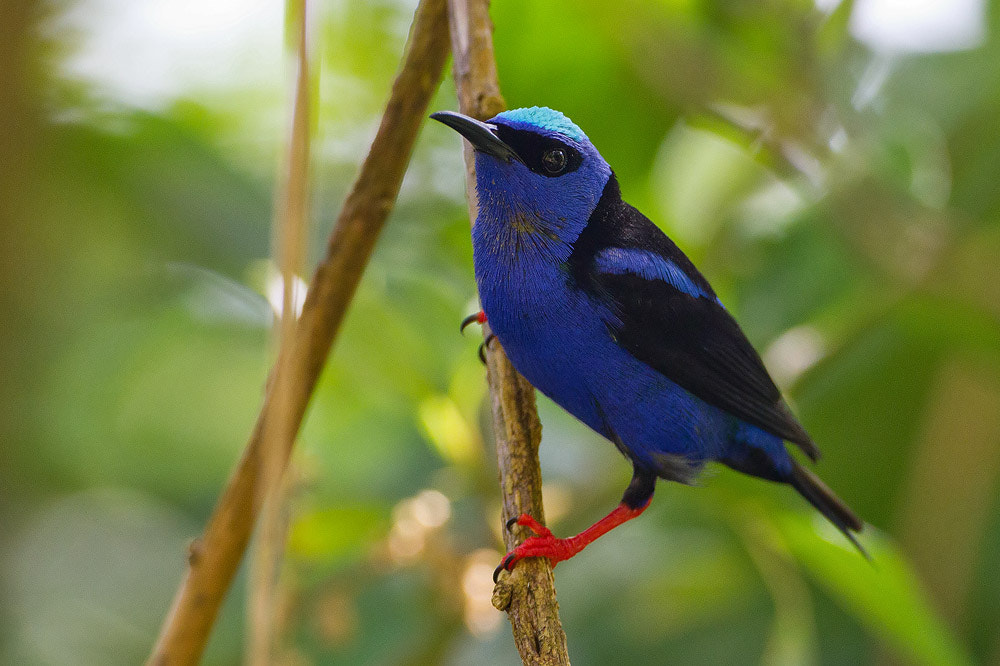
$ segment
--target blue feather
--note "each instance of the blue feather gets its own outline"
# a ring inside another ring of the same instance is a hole
[[[451,113],[434,114],[468,138],[475,148],[479,214],[473,228],[474,265],[483,311],[514,366],[541,392],[615,444],[632,463],[636,474],[623,499],[633,517],[652,497],[655,476],[688,483],[706,462],[717,461],[748,474],[792,485],[850,538],[862,524],[840,500],[790,456],[784,441],[793,442],[815,460],[819,451],[788,408],[759,357],[705,279],[677,246],[641,213],[623,201],[613,171],[582,131],[561,113],[540,106],[504,112],[485,124]],[[566,552],[554,546],[544,552],[560,559]]]
[[[515,109],[503,112],[494,118],[494,122],[502,122],[514,126],[525,127],[536,131],[543,130],[560,134],[577,142],[587,141],[587,137],[580,128],[561,112],[545,107],[532,107]]]
[[[694,297],[715,298],[713,294],[708,293],[694,282],[677,264],[651,251],[635,249],[615,248],[608,248],[603,250],[595,257],[594,266],[597,271],[615,275],[631,274],[651,280],[660,280],[668,283],[682,292]]]

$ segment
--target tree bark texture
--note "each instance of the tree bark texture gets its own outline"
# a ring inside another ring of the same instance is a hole
[[[526,512],[544,523],[538,453],[541,429],[536,409],[534,389],[512,366],[497,341],[493,340],[486,352],[489,386],[503,507],[502,522]],[[503,574],[494,591],[493,604],[508,613],[517,648],[525,664],[551,666],[569,664],[565,633],[562,629],[551,566],[545,558],[529,558],[519,562],[511,574]],[[451,32],[454,74],[461,113],[484,121],[505,109],[499,88],[487,0],[449,0],[449,21]],[[478,209],[475,187],[474,158],[470,147],[465,145],[465,154],[470,220],[475,221]],[[512,550],[519,542],[521,527],[505,533],[505,546]],[[484,327],[484,335],[489,335],[488,322]]]

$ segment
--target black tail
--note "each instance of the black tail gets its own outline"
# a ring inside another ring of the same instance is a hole
[[[825,485],[815,474],[793,460],[793,468],[789,483],[806,499],[843,533],[866,559],[872,560],[869,555],[857,540],[854,533],[862,531],[863,523],[850,508]]]

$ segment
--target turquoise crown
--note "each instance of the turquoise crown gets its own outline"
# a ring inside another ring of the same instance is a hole
[[[586,140],[586,136],[580,128],[561,112],[547,107],[535,107],[513,109],[498,114],[495,119],[514,123],[531,125],[546,130],[558,133],[579,142]]]

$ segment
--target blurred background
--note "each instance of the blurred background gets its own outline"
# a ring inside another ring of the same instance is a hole
[[[664,228],[699,265],[748,333],[824,454],[818,473],[872,525],[862,539],[876,559],[871,567],[788,489],[713,469],[698,488],[661,484],[649,512],[556,570],[559,599],[573,663],[784,664],[1000,664],[1000,222],[1000,1],[655,0],[502,0],[493,4],[500,81],[509,106],[547,105],[562,110],[582,127],[616,170],[626,197]],[[280,289],[269,261],[273,194],[288,123],[291,80],[282,4],[274,0],[25,0],[0,6],[0,303],[3,326],[0,438],[0,662],[14,664],[133,664],[145,658],[185,565],[185,547],[200,531],[251,430],[270,363],[270,333]],[[476,335],[459,336],[457,323],[476,308],[459,138],[444,126],[428,126],[314,400],[295,456],[289,486],[290,528],[277,618],[279,664],[517,664],[507,619],[490,605],[491,572],[501,554],[498,488]],[[375,129],[406,38],[415,0],[326,0],[312,5],[314,96],[311,257],[314,261]],[[557,535],[576,533],[616,505],[631,472],[613,447],[541,398],[546,514]],[[216,627],[205,664],[238,664],[245,632],[246,576],[241,574]],[[448,76],[431,109],[456,108]]]

